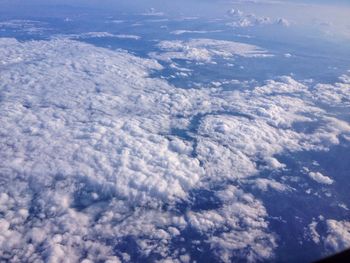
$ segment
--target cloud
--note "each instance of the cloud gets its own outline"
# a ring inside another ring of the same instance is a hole
[[[330,247],[333,251],[341,251],[348,248],[350,245],[350,222],[345,221],[327,220],[327,235],[324,241],[326,246]]]
[[[177,30],[170,32],[170,33],[174,35],[192,34],[203,34],[212,33],[221,32],[221,30],[214,30],[210,31],[202,30]]]
[[[287,27],[290,26],[290,22],[286,19],[284,18],[272,19],[269,17],[263,17],[257,16],[254,14],[246,14],[242,11],[238,9],[231,9],[227,12],[228,16],[233,20],[230,22],[226,24],[232,27],[240,27],[240,28],[257,26],[270,25],[278,25]]]
[[[283,184],[271,179],[259,178],[251,181],[254,187],[264,192],[266,192],[270,190],[270,189],[280,192],[290,191],[290,188]]]
[[[162,12],[158,11],[154,8],[152,7],[153,8],[149,8],[146,12],[142,13],[142,15],[147,16],[162,16],[166,15]]]
[[[141,39],[141,37],[136,35],[124,34],[114,34],[107,32],[88,32],[79,34],[61,35],[57,35],[53,38],[57,39],[61,38],[66,39],[70,39],[74,40],[92,38],[113,38],[126,39],[137,40]]]
[[[14,241],[3,243],[2,252],[11,255],[14,248],[22,248],[16,254],[20,257],[36,258],[41,256],[34,250],[42,245],[48,259],[66,257],[78,260],[85,251],[90,251],[87,256],[92,260],[106,260],[113,256],[112,248],[108,246],[106,236],[101,242],[94,239],[94,230],[89,230],[94,224],[93,217],[106,212],[102,207],[116,199],[125,200],[123,204],[130,210],[132,206],[141,206],[149,203],[154,207],[186,197],[187,193],[203,172],[198,161],[189,157],[186,142],[174,141],[157,134],[167,130],[169,111],[169,105],[160,106],[157,101],[166,101],[165,90],[174,89],[164,82],[147,78],[149,70],[162,68],[157,62],[138,58],[122,52],[113,52],[69,40],[37,41],[22,43],[9,39],[1,39],[2,46],[0,52],[7,70],[1,75],[2,87],[12,84],[15,89],[3,90],[7,97],[2,105],[1,154],[1,174],[12,181],[13,188],[2,189],[8,199],[4,205],[5,221],[2,225],[6,232],[5,239]],[[25,225],[14,212],[22,208],[28,210],[31,218]],[[45,237],[31,234],[32,223],[40,228]],[[30,72],[30,80],[26,84],[26,72]],[[145,87],[153,87],[154,93],[150,90],[145,92]],[[18,97],[15,90],[20,89],[22,95]],[[116,211],[122,211],[117,203]],[[37,240],[32,246],[29,240]],[[124,209],[124,217],[129,212]],[[88,239],[82,242],[83,235]],[[150,91],[153,95],[145,96]],[[14,129],[12,133],[5,132]]]
[[[24,32],[27,34],[31,35],[38,34],[42,34],[47,31],[48,31],[47,24],[40,21],[28,20],[23,20],[18,19],[14,20],[10,20],[2,21],[0,23],[0,30],[14,30],[17,32]]]
[[[316,220],[313,220],[308,226],[308,232],[310,233],[308,233],[311,239],[314,243],[319,244],[320,242],[320,235],[317,231],[317,226],[318,224]]]
[[[330,178],[326,176],[325,176],[319,172],[310,172],[309,175],[310,178],[319,183],[322,184],[331,185],[335,181]]]
[[[332,100],[321,97],[316,90],[287,77],[267,81],[264,85],[245,90],[197,89],[181,89],[149,74],[164,68],[154,59],[140,58],[121,50],[112,51],[64,38],[41,41],[20,42],[2,38],[0,48],[1,65],[0,144],[0,214],[0,256],[6,260],[51,261],[63,259],[118,262],[130,258],[167,258],[174,261],[180,258],[188,259],[194,250],[206,249],[215,260],[230,261],[233,257],[250,261],[268,260],[273,257],[277,236],[269,230],[268,215],[263,203],[251,193],[242,190],[242,184],[254,185],[263,191],[276,190],[282,193],[290,188],[277,179],[267,178],[263,180],[257,176],[261,170],[284,169],[285,165],[279,161],[277,155],[285,153],[310,150],[324,151],[339,143],[339,137],[350,135],[349,125],[321,108],[319,102],[333,104]],[[188,55],[184,49],[203,49],[205,62],[215,56],[230,57],[236,55],[247,57],[264,57],[268,53],[254,46],[226,41],[200,39],[187,42],[161,42],[159,46],[169,59],[178,58],[198,60],[198,56]],[[314,123],[315,129],[307,133],[293,129],[297,122]],[[329,92],[340,85],[344,91],[341,96],[347,96],[348,83],[340,82],[326,87]],[[206,198],[214,198],[218,202],[212,207],[204,206]],[[175,242],[189,242],[191,246],[180,249]],[[188,240],[187,231],[195,233],[197,240]],[[127,244],[132,244],[134,256],[126,248]],[[194,194],[204,189],[208,195]]]
[[[346,249],[350,246],[350,222],[343,220],[339,220],[329,219],[325,220],[323,216],[319,216],[319,219],[317,220],[314,219],[309,225],[309,234],[313,241],[317,244],[322,244],[326,249],[329,254],[340,252]],[[324,228],[326,230],[324,234],[319,230]]]
[[[350,90],[349,75],[344,74],[339,78],[340,82],[339,82],[335,84],[319,84],[315,85],[315,91],[314,95],[316,99],[321,101],[324,103],[338,105],[350,105]]]
[[[218,210],[211,210],[203,212],[189,212],[188,216],[190,225],[202,233],[208,234],[212,237],[208,241],[212,248],[216,249],[219,258],[224,262],[231,262],[233,258],[242,257],[241,251],[250,246],[249,250],[243,253],[245,261],[250,262],[255,262],[259,260],[271,258],[273,254],[273,249],[277,246],[274,234],[268,234],[268,223],[263,219],[267,216],[267,212],[261,202],[257,200],[250,194],[245,193],[241,190],[233,186],[224,190],[217,192],[217,196],[223,201],[224,205]],[[224,232],[218,235],[213,234],[223,227],[234,230],[228,232]],[[237,233],[242,232],[244,233],[241,235]]]
[[[158,47],[164,52],[160,53],[151,53],[150,56],[159,60],[170,61],[174,59],[190,60],[194,61],[209,62],[216,57],[230,58],[234,56],[251,57],[266,57],[271,56],[268,52],[258,47],[253,45],[230,41],[207,39],[193,39],[189,41],[182,41],[178,40],[170,41],[163,41],[158,44]]]

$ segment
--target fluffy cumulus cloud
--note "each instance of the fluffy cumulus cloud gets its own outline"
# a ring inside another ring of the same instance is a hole
[[[203,62],[210,62],[214,57],[230,58],[235,56],[250,57],[263,57],[272,56],[264,50],[258,47],[253,45],[229,41],[209,39],[203,39],[194,39],[187,41],[182,41],[178,40],[172,41],[163,41],[158,44],[159,48],[165,52],[158,53],[151,53],[150,56],[157,59],[166,61],[170,61],[174,59],[189,60]]]
[[[233,255],[234,257],[248,246],[252,248],[242,253],[246,262],[255,262],[262,259],[268,259],[273,254],[273,250],[276,246],[275,235],[266,233],[267,223],[264,219],[268,214],[261,202],[257,200],[250,194],[245,193],[234,186],[227,187],[227,189],[217,192],[217,196],[223,201],[224,205],[219,209],[202,212],[189,212],[189,222],[191,226],[203,233],[209,234],[212,236],[209,240],[211,247],[216,249],[218,256],[223,262],[230,262]],[[234,231],[220,233],[219,235],[214,234],[222,228],[233,229]],[[251,230],[247,233],[245,229],[248,225]],[[241,236],[236,234],[240,231],[244,232]],[[242,254],[238,254],[241,258]]]
[[[191,115],[197,106],[195,97],[204,98],[198,91],[180,92],[163,81],[146,77],[149,71],[162,69],[160,65],[153,60],[140,59],[123,52],[112,52],[69,40],[36,41],[23,43],[10,39],[2,39],[1,53],[3,70],[1,77],[3,102],[1,106],[1,135],[2,210],[5,215],[1,222],[2,232],[2,255],[14,261],[24,258],[31,260],[40,259],[52,261],[67,257],[73,260],[83,259],[98,260],[117,260],[123,255],[117,255],[113,249],[128,236],[132,236],[145,257],[153,253],[167,256],[169,242],[186,227],[187,219],[162,210],[162,206],[186,199],[189,191],[197,185],[205,172],[198,159],[193,157],[193,142],[183,140],[171,135],[172,116],[188,111]]]
[[[112,51],[62,38],[56,40],[20,42],[12,39],[0,39],[1,74],[0,79],[0,161],[0,257],[16,262],[23,260],[34,261],[59,262],[63,260],[91,262],[102,261],[115,262],[146,258],[190,261],[192,250],[210,250],[217,260],[228,262],[233,258],[243,258],[252,262],[273,257],[276,246],[276,235],[269,230],[268,215],[263,203],[251,194],[242,190],[240,184],[250,184],[263,191],[274,190],[282,192],[291,189],[277,180],[256,178],[261,169],[284,169],[285,165],[278,160],[277,155],[287,151],[324,150],[339,142],[339,137],[349,138],[350,130],[349,124],[336,118],[317,106],[320,100],[329,104],[338,98],[320,98],[317,89],[303,85],[289,77],[284,77],[253,89],[238,91],[228,91],[217,89],[179,89],[160,79],[150,77],[151,72],[163,69],[154,59],[139,58],[124,51]],[[209,60],[213,57],[238,55],[264,57],[267,53],[254,46],[216,40],[195,40],[188,42],[162,42],[158,45],[165,51],[151,57],[161,58],[177,58]],[[341,98],[348,97],[349,84],[343,75],[341,83],[325,86],[328,92],[342,88]],[[315,123],[316,129],[307,133],[294,130],[293,125],[299,122]],[[332,238],[339,228],[347,229],[347,224],[330,225],[329,243],[335,244]],[[218,201],[212,206],[201,205],[206,196]],[[192,193],[207,190],[201,202]],[[195,236],[190,241],[185,233],[190,233]],[[128,254],[131,243],[135,255]]]
[[[236,27],[250,27],[255,26],[272,25],[276,25],[283,26],[287,27],[290,26],[290,22],[287,19],[283,18],[273,19],[269,17],[263,17],[257,16],[254,14],[246,14],[242,11],[238,9],[230,9],[227,13],[229,17],[230,17],[232,21],[228,23],[229,26]]]
[[[339,82],[334,85],[330,84],[318,84],[314,87],[316,91],[314,96],[319,100],[323,102],[328,104],[339,105],[345,105],[349,106],[350,104],[350,84],[349,75],[343,75],[339,78]]]
[[[309,175],[310,178],[317,182],[321,184],[326,184],[328,185],[333,184],[334,180],[333,180],[327,176],[326,176],[319,172],[310,172]]]
[[[155,61],[139,59],[126,53],[115,53],[67,40],[20,43],[14,40],[2,40],[1,55],[5,69],[1,75],[2,89],[1,96],[6,98],[1,105],[2,112],[1,141],[1,172],[6,181],[1,183],[2,187],[10,182],[13,188],[2,189],[6,194],[4,228],[10,223],[11,229],[7,235],[15,240],[4,245],[3,255],[35,258],[40,245],[45,248],[45,253],[39,253],[50,258],[69,256],[74,258],[81,257],[84,251],[91,251],[92,255],[105,255],[113,254],[110,247],[97,243],[90,229],[95,223],[91,216],[96,203],[96,208],[111,205],[110,200],[127,200],[132,206],[147,205],[155,207],[184,197],[199,179],[203,171],[198,161],[189,157],[188,150],[190,146],[185,142],[178,142],[157,133],[168,131],[170,108],[167,102],[170,87],[164,82],[147,78],[148,70],[161,68]],[[20,221],[16,213],[22,207],[31,217],[27,225]],[[81,238],[90,234],[91,246],[102,252],[96,253]],[[33,239],[31,229],[36,226],[44,233]],[[151,96],[146,96],[145,87],[150,87]],[[60,235],[57,242],[53,240],[55,234]],[[112,211],[124,211],[115,207]],[[92,212],[80,211],[91,208]],[[98,216],[105,211],[97,211]],[[19,252],[12,252],[17,247]]]
[[[350,246],[350,222],[346,221],[327,220],[327,235],[324,241],[326,245],[330,247],[333,251],[340,251],[346,249]]]
[[[308,229],[311,240],[317,244],[322,244],[326,248],[328,253],[332,253],[342,251],[346,249],[350,246],[350,222],[345,220],[341,221],[342,220],[329,219],[325,220],[323,216],[319,216],[317,220],[315,219],[310,223]],[[321,232],[321,229],[326,229],[325,233]]]

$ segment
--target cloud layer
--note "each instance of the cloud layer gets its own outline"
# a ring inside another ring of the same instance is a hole
[[[151,53],[150,56],[159,60],[163,60],[169,62],[175,59],[185,60],[189,60],[201,62],[210,62],[213,58],[217,57],[226,58],[231,58],[235,56],[250,57],[266,57],[271,56],[268,52],[256,46],[248,44],[230,41],[207,39],[202,38],[200,39],[194,39],[187,41],[173,40],[175,41],[161,41],[157,46],[164,52],[158,53]]]
[[[270,177],[264,180],[253,177],[263,169],[278,170],[286,166],[278,160],[278,154],[308,150],[325,151],[350,136],[350,124],[334,117],[318,106],[320,101],[326,105],[350,100],[348,76],[342,76],[338,83],[309,87],[286,76],[252,89],[224,91],[219,88],[205,89],[179,89],[160,79],[150,77],[150,73],[163,69],[155,59],[139,58],[124,51],[112,51],[62,38],[57,40],[20,42],[13,39],[0,39],[1,74],[0,135],[0,211],[3,216],[0,220],[0,257],[16,262],[25,259],[29,261],[41,260],[51,262],[68,259],[74,260],[117,262],[148,258],[187,262],[195,249],[207,249],[216,260],[230,262],[232,257],[245,259],[252,262],[272,258],[277,245],[276,234],[269,230],[268,215],[263,203],[251,193],[244,191],[240,184],[254,185],[263,191],[267,190],[290,191],[289,186]],[[254,46],[238,43],[204,39],[185,42],[159,42],[160,51],[153,58],[170,60],[175,59],[210,61],[217,56],[223,57],[237,55],[264,58],[267,53]],[[312,132],[302,132],[294,129],[294,124],[303,122],[316,124]],[[330,220],[330,241],[339,228],[348,228],[347,223],[334,225]],[[129,253],[128,244],[132,244],[135,255]]]

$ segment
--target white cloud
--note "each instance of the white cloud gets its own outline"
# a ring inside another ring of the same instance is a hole
[[[124,34],[114,34],[107,32],[87,32],[85,33],[78,34],[62,35],[56,35],[55,38],[58,39],[62,38],[65,39],[73,39],[71,40],[77,39],[96,38],[111,38],[128,39],[137,40],[141,39],[141,37],[136,35]]]
[[[324,241],[326,246],[327,246],[334,251],[341,251],[348,248],[350,245],[350,222],[346,221],[327,220],[327,235]]]
[[[271,179],[259,178],[258,178],[251,181],[246,181],[249,183],[251,182],[255,188],[265,192],[271,189],[280,192],[289,191],[291,188],[283,184]]]
[[[222,32],[219,30],[208,31],[204,30],[177,30],[170,32],[170,33],[174,35],[192,34],[204,34],[211,33]]]
[[[268,233],[268,225],[264,218],[268,215],[261,202],[257,200],[252,196],[233,186],[227,187],[227,189],[217,192],[217,196],[223,201],[224,205],[220,209],[201,212],[189,212],[188,216],[190,225],[201,232],[212,236],[208,241],[213,249],[215,248],[220,259],[224,262],[231,262],[238,255],[242,258],[241,251],[251,247],[248,251],[243,253],[246,262],[255,262],[259,260],[271,258],[273,254],[273,249],[277,246],[274,234]],[[218,235],[213,234],[222,228],[233,229],[228,232],[225,231]]]
[[[174,261],[191,251],[172,250],[171,242],[189,228],[201,234],[201,242],[208,243],[222,261],[228,261],[233,257],[254,261],[271,258],[277,245],[275,235],[269,231],[266,208],[252,194],[243,192],[239,186],[229,185],[213,193],[220,201],[217,208],[192,210],[189,204],[187,212],[179,213],[176,204],[180,202],[189,203],[190,192],[203,188],[209,190],[213,183],[221,185],[228,180],[234,184],[241,178],[244,183],[255,185],[263,191],[273,189],[282,192],[289,187],[269,178],[265,180],[255,177],[261,169],[283,169],[284,165],[276,159],[276,154],[307,150],[326,150],[340,141],[337,137],[350,134],[349,125],[319,108],[317,91],[286,76],[251,90],[224,91],[219,88],[207,89],[179,89],[160,79],[150,77],[150,72],[163,68],[155,60],[139,58],[122,51],[112,51],[62,38],[57,40],[20,42],[12,39],[0,39],[1,74],[0,135],[0,174],[0,212],[3,217],[0,222],[0,255],[29,261],[62,259],[118,262],[128,256],[115,249],[131,237],[137,249],[146,257],[155,254]],[[265,56],[266,52],[254,46],[232,42],[211,40],[194,40],[187,42],[161,42],[160,47],[176,55],[166,57],[199,59],[195,56],[184,55],[183,43],[190,49],[203,49],[205,60],[215,56]],[[299,132],[292,127],[296,122],[317,122],[317,128],[309,133]],[[176,134],[175,129],[185,130],[186,136]],[[339,85],[349,85],[344,82],[330,86],[329,90]]]
[[[319,244],[320,242],[320,235],[317,230],[317,226],[318,224],[316,220],[314,220],[308,225],[308,229],[309,235],[311,239],[314,243]]]
[[[254,14],[246,14],[242,11],[238,9],[232,9],[227,12],[227,13],[232,21],[226,24],[233,27],[251,27],[255,26],[272,25],[278,25],[287,27],[291,24],[288,20],[284,18],[272,19],[269,17],[263,17],[257,16]]]
[[[340,82],[335,84],[319,84],[315,85],[315,91],[314,93],[315,99],[319,100],[324,103],[331,104],[335,104],[347,106],[350,105],[350,90],[349,75],[345,74],[340,77]]]
[[[313,219],[313,221],[309,225],[308,229],[310,237],[313,242],[317,244],[322,244],[323,247],[325,247],[327,253],[333,254],[334,253],[341,252],[346,249],[350,246],[350,222],[343,220],[339,220],[329,219],[325,220],[323,216],[319,216],[318,220]],[[319,230],[325,229],[324,233]]]
[[[0,29],[1,31],[6,30],[15,30],[18,32],[24,32],[31,35],[36,34],[41,34],[48,30],[47,25],[48,24],[39,21],[29,20],[22,20],[19,19],[15,20],[10,20],[0,21]]]
[[[124,39],[132,39],[137,40],[141,39],[141,37],[136,35],[122,34],[118,34],[114,36],[117,38]]]
[[[17,256],[40,257],[34,249],[44,242],[45,254],[49,258],[59,258],[63,255],[74,260],[85,251],[91,251],[88,255],[93,260],[106,260],[114,254],[104,239],[100,242],[95,240],[94,230],[88,230],[94,225],[93,218],[103,203],[116,198],[124,200],[127,207],[150,204],[154,207],[183,198],[199,179],[203,171],[197,160],[188,155],[190,145],[179,139],[172,141],[157,133],[168,130],[170,109],[167,98],[175,90],[164,81],[147,78],[149,70],[162,68],[155,61],[140,59],[126,53],[109,51],[69,40],[36,41],[23,43],[8,39],[1,39],[0,53],[6,68],[1,76],[2,94],[6,93],[6,100],[1,105],[1,160],[7,160],[0,165],[1,173],[8,176],[17,187],[2,189],[9,201],[4,202],[5,220],[3,226],[6,239],[13,241],[3,243],[2,252],[11,254],[14,248],[21,248]],[[20,208],[29,210],[33,205],[38,212],[31,212],[32,219],[45,235],[45,239],[29,231],[30,225],[23,224],[13,212]],[[59,241],[52,241],[54,233],[61,235]],[[75,207],[90,209],[82,212],[76,211]],[[81,242],[85,235],[90,242]],[[38,241],[30,246],[32,237]],[[12,196],[18,193],[18,198]]]
[[[193,39],[189,41],[182,41],[178,40],[174,41],[163,41],[158,44],[159,48],[165,52],[159,53],[151,53],[150,56],[157,59],[161,60],[170,61],[174,59],[178,59],[198,61],[209,62],[215,57],[230,58],[234,56],[253,57],[265,57],[272,56],[264,50],[258,47],[253,45],[230,41],[219,40],[209,39]]]
[[[333,180],[327,176],[326,176],[319,172],[310,172],[309,175],[310,178],[319,183],[322,184],[330,185],[333,184],[334,180]]]
[[[147,16],[164,16],[165,14],[163,12],[159,11],[154,8],[149,8],[146,12],[142,13],[142,15]]]

